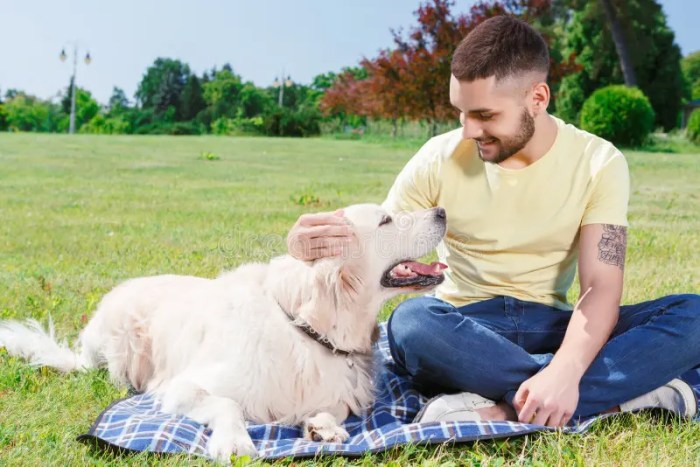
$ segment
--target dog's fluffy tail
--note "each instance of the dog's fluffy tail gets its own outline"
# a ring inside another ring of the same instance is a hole
[[[79,354],[70,349],[65,340],[60,342],[55,337],[53,322],[49,318],[48,330],[44,329],[39,322],[33,319],[29,319],[23,323],[16,321],[0,321],[0,347],[5,347],[10,355],[21,357],[29,361],[32,365],[51,367],[65,373],[81,369],[85,366],[81,360]]]

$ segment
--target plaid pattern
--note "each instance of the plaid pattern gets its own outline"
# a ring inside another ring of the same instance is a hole
[[[319,454],[329,454],[349,456],[361,456],[368,452],[379,452],[400,444],[428,444],[448,442],[460,442],[525,435],[533,432],[554,430],[548,427],[512,422],[454,422],[410,423],[428,399],[417,392],[409,379],[396,373],[388,348],[385,325],[383,323],[377,350],[384,364],[377,378],[377,398],[373,407],[359,416],[352,416],[343,424],[351,437],[344,443],[320,443],[303,440],[300,427],[276,424],[248,425],[248,430],[261,458],[272,459],[286,457],[313,457]],[[106,409],[98,418],[87,434],[78,437],[82,442],[97,442],[101,446],[133,451],[144,451],[206,455],[206,444],[211,431],[190,419],[161,412],[159,402],[147,395],[137,395],[116,402]],[[596,421],[606,416],[592,418],[563,430],[568,433],[583,433]],[[692,385],[700,400],[700,369],[682,375]]]

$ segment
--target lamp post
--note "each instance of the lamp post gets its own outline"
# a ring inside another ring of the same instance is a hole
[[[76,97],[76,89],[77,85],[76,82],[77,66],[78,48],[76,43],[73,52],[73,71],[71,81],[72,84],[71,89],[71,105],[69,129],[69,134],[74,134],[75,132]],[[89,52],[87,52],[84,58],[85,65],[90,65],[92,59]],[[65,62],[68,56],[63,48],[59,57],[61,61]]]
[[[285,87],[292,87],[293,83],[289,75],[285,80],[284,75],[283,71],[279,78],[275,78],[275,80],[272,87],[279,88],[278,100],[278,104],[281,108],[283,105],[283,96]]]

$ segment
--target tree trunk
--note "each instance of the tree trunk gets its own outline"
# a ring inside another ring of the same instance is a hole
[[[613,5],[611,0],[600,0],[603,9],[611,30],[612,36],[620,62],[621,67],[626,85],[632,87],[637,86],[636,76],[622,28],[619,22]]]
[[[394,140],[397,136],[398,130],[398,118],[394,117],[392,121],[392,138],[394,138]]]

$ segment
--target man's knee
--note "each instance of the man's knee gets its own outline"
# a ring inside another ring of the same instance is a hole
[[[426,335],[426,331],[430,329],[432,320],[436,309],[453,309],[452,305],[433,297],[425,296],[410,299],[400,303],[392,313],[387,324],[387,335],[392,355],[398,364],[402,364],[402,356],[407,348],[420,347],[425,345],[423,341]]]
[[[676,296],[677,306],[681,309],[684,316],[693,323],[693,327],[695,331],[700,330],[700,295],[694,294],[682,294]]]
[[[679,294],[670,296],[667,298],[671,301],[667,306],[667,308],[675,309],[678,313],[694,321],[700,322],[700,295],[694,294]]]
[[[696,294],[683,294],[678,296],[686,303],[686,305],[694,310],[698,313],[700,313],[700,295]]]

